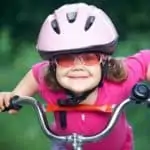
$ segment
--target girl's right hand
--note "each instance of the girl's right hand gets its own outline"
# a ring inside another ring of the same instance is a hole
[[[0,92],[0,112],[4,110],[4,109],[10,105],[10,102],[14,95],[12,92]],[[9,110],[8,112],[11,114],[18,112],[15,110]]]

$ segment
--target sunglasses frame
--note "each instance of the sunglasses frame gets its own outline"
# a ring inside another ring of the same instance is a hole
[[[79,57],[77,58],[81,61],[80,62],[82,65],[91,66],[98,64],[100,64],[102,61],[104,57],[104,54],[98,53],[93,53],[89,52],[91,53],[87,53],[73,54],[67,54],[70,55],[74,56],[74,63],[70,65],[66,66],[64,64],[64,66],[59,64],[57,60],[57,57],[54,58],[54,62],[57,66],[65,68],[68,68],[76,65],[75,60],[76,62],[77,57]],[[82,56],[83,55],[85,54],[96,54],[94,55],[98,56],[99,61],[97,63],[89,65],[86,63],[85,62]],[[79,55],[79,56],[75,56],[75,55]]]

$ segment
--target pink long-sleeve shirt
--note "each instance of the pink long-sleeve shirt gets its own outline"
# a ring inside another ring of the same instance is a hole
[[[109,105],[118,104],[130,96],[131,89],[135,83],[146,79],[147,68],[150,63],[150,50],[141,50],[140,52],[134,55],[128,57],[124,59],[124,61],[128,74],[127,80],[120,83],[117,83],[108,81],[104,81],[103,87],[98,89],[98,96],[95,104],[98,105],[108,104]],[[112,113],[100,112],[89,112],[83,111],[79,112],[75,111],[70,111],[72,112],[67,112],[67,129],[61,129],[59,119],[58,112],[54,112],[55,119],[54,123],[51,127],[54,132],[61,135],[69,134],[75,132],[84,135],[92,135],[100,131],[104,128],[108,121]],[[100,141],[95,143],[88,143],[84,145],[83,149],[86,150],[101,150],[99,149],[106,150],[132,150],[133,146],[133,140],[132,129],[127,121],[124,112],[119,119],[117,123],[113,129],[110,134]],[[57,104],[57,99],[66,96],[63,92],[64,91],[56,92],[50,89],[45,83],[43,79],[43,68],[47,66],[48,62],[44,61],[33,65],[32,69],[34,77],[35,77],[38,83],[39,92],[44,100],[48,103]]]

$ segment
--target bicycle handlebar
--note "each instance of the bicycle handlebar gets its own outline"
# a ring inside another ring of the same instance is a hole
[[[72,143],[74,150],[81,150],[82,144],[86,142],[91,142],[96,141],[101,139],[105,136],[110,133],[111,129],[112,130],[123,110],[128,104],[133,103],[145,103],[149,105],[150,103],[150,98],[149,100],[150,95],[150,91],[148,87],[144,84],[136,84],[133,89],[131,95],[131,97],[125,100],[121,103],[115,107],[111,117],[106,126],[101,132],[91,136],[84,136],[74,133],[70,134],[72,135],[61,136],[56,134],[50,129],[49,125],[44,108],[42,104],[35,99],[36,98],[26,96],[22,97],[17,97],[19,96],[14,97],[12,101],[11,102],[13,106],[21,106],[25,104],[28,104],[32,106],[37,114],[41,128],[46,136],[51,139],[62,140],[60,141]]]
[[[12,102],[16,105],[23,105],[28,104],[32,106],[37,114],[42,128],[45,134],[50,138],[54,138],[59,140],[68,141],[71,137],[73,134],[75,137],[75,133],[74,133],[70,136],[59,136],[54,133],[53,132],[49,127],[48,121],[45,113],[44,108],[41,103],[39,103],[36,99],[32,97],[25,96],[23,97],[18,97],[17,99],[13,99],[14,101]],[[85,142],[92,141],[97,138],[99,139],[101,138],[112,129],[116,122],[119,117],[119,116],[123,110],[124,107],[128,104],[132,102],[130,99],[127,99],[121,103],[117,106],[115,108],[112,116],[106,128],[99,134],[92,136],[80,136],[80,137],[84,143],[85,140]]]

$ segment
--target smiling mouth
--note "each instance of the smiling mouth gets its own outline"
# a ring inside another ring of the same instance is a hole
[[[90,77],[88,76],[68,76],[68,78],[75,79],[85,79]]]

